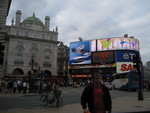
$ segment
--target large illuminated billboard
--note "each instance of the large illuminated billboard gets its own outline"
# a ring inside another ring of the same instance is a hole
[[[91,64],[91,51],[96,51],[96,40],[89,40],[91,41],[86,41],[72,42],[70,44],[70,65],[85,64]]]
[[[126,57],[127,58],[125,55],[129,54],[130,57],[132,57],[131,54],[136,54],[134,53],[139,52],[139,42],[137,39],[129,37],[114,37],[112,38],[106,38],[91,40],[84,41],[72,42],[70,44],[70,65],[77,65],[84,64],[88,65],[97,64],[111,64],[115,63],[115,56],[114,54],[115,52],[109,52],[115,50],[116,52],[116,58],[116,62],[129,62],[132,60],[128,60],[122,61],[124,60],[120,59],[124,53],[122,52],[117,52],[117,51],[121,50],[125,51],[130,51],[132,50],[134,52],[126,52],[128,53],[124,55],[124,58]],[[102,58],[105,56],[106,59],[105,58],[102,62]],[[106,58],[107,55],[108,58]],[[111,53],[113,54],[110,54]]]
[[[97,51],[101,51],[112,50],[132,50],[139,51],[139,41],[137,39],[128,37],[115,37],[111,38],[107,38],[99,39],[97,41]]]

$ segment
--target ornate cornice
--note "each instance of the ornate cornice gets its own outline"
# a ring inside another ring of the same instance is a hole
[[[8,38],[20,39],[25,40],[34,41],[41,42],[50,43],[59,44],[61,42],[52,40],[41,39],[29,37],[22,36],[12,35],[8,35]]]

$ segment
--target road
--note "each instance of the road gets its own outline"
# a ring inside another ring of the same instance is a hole
[[[28,95],[29,94],[25,95],[13,95],[15,94],[11,95],[5,95],[5,96],[1,94],[0,95],[0,111],[4,111],[18,109],[29,109],[42,108],[46,108],[40,105],[40,95],[36,94],[30,95],[32,94]],[[81,94],[83,90],[83,88],[70,88],[66,87],[68,88],[61,88],[62,90],[63,105],[73,104],[76,103],[80,103],[80,100]],[[116,90],[110,90],[111,97],[113,98],[126,96],[130,97],[134,96],[132,97],[137,97],[138,99],[138,92],[132,92]],[[150,98],[150,91],[145,91],[143,92],[144,98],[145,99]],[[46,106],[49,107],[54,107],[52,106]]]

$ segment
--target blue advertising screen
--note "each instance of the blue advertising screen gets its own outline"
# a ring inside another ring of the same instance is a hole
[[[138,52],[134,51],[116,51],[116,62],[132,62],[133,60],[133,56],[136,54],[138,54]]]
[[[96,51],[96,41],[92,40],[94,41],[87,41],[75,42],[71,42],[70,45],[70,65],[83,64],[91,64],[91,51]]]

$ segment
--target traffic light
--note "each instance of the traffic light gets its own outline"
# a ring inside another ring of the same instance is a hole
[[[5,50],[4,44],[3,46],[1,42],[0,45],[0,65],[2,65],[4,61],[4,48]]]

